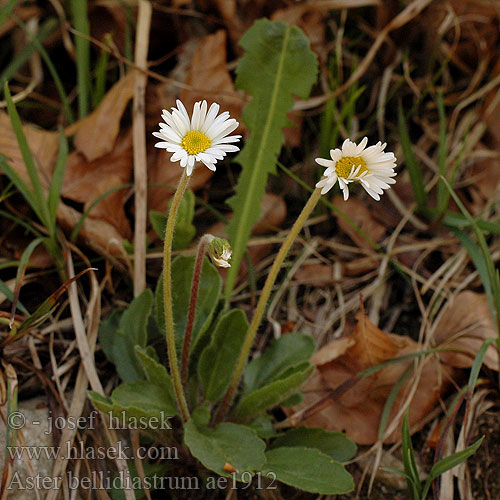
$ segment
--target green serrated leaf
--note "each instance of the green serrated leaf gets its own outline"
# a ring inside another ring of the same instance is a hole
[[[196,312],[193,328],[191,347],[192,352],[210,324],[218,304],[222,286],[222,280],[216,268],[205,258],[202,268]],[[191,283],[195,257],[180,255],[174,259],[172,263],[171,274],[173,286],[172,292],[174,324],[177,345],[180,349],[186,325],[191,289]],[[163,274],[158,281],[156,292],[156,306],[157,322],[163,330],[165,325],[163,302]]]
[[[355,443],[346,437],[343,433],[337,432],[331,432],[320,428],[299,427],[288,431],[284,434],[278,437],[272,444],[272,448],[302,446],[317,449],[334,459],[340,462],[344,462],[349,460],[354,457],[357,451],[357,447]]]
[[[348,493],[354,489],[354,483],[351,476],[342,465],[317,449],[296,446],[298,447],[282,447],[270,450],[266,454],[267,461],[262,471],[264,475],[275,477],[280,481],[296,488],[313,493],[328,495],[335,495]]]
[[[264,195],[268,174],[276,172],[276,160],[284,140],[282,128],[290,125],[286,115],[292,108],[294,94],[306,99],[317,77],[317,56],[311,51],[309,40],[298,27],[289,26],[282,22],[273,22],[266,19],[260,19],[242,36],[239,43],[245,52],[237,67],[236,87],[247,91],[253,98],[243,111],[242,118],[247,125],[251,134],[240,154],[235,159],[242,167],[235,194],[227,203],[233,208],[234,216],[227,228],[233,250],[232,265],[227,274],[225,290],[226,301],[231,294],[252,227],[259,217],[262,196]]]
[[[266,461],[265,451],[265,443],[259,438],[255,432],[247,427],[231,423],[222,423],[214,429],[210,429],[196,426],[192,419],[185,424],[184,440],[191,453],[195,457],[207,468],[223,476],[231,476],[228,472],[224,470],[224,464],[229,463],[239,472],[234,474],[238,480],[243,472],[252,473],[261,469]]]
[[[313,353],[315,348],[315,344],[314,340],[311,336],[298,332],[287,334],[282,336],[278,339],[273,340],[261,356],[254,359],[247,366],[244,373],[244,392],[249,393],[279,378],[285,371],[291,367],[309,360]]]
[[[242,398],[235,410],[235,418],[239,421],[247,421],[255,417],[260,413],[268,409],[276,406],[297,392],[298,388],[308,379],[314,368],[308,361],[291,368],[280,378],[254,391]]]
[[[198,365],[198,376],[206,399],[212,403],[215,403],[221,399],[228,385],[235,366],[238,355],[240,353],[248,326],[248,322],[245,315],[241,310],[236,309],[227,313],[218,321],[213,334],[211,342],[203,351],[200,357]]]

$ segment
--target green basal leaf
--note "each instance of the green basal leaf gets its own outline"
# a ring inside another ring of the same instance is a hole
[[[143,380],[135,382],[123,384],[114,389],[111,396],[112,404],[112,411],[114,416],[122,417],[123,413],[129,418],[141,418],[145,421],[168,422],[168,417],[172,417],[178,413],[177,409],[173,401],[168,387],[162,387],[148,381]]]
[[[296,406],[300,404],[304,401],[304,397],[303,393],[299,392],[294,394],[282,402],[281,405],[283,407],[291,407]]]
[[[236,361],[241,349],[248,326],[248,322],[245,315],[241,310],[236,309],[227,313],[221,317],[216,326],[210,343],[203,351],[200,357],[198,365],[198,376],[206,399],[212,403],[215,403],[221,399],[228,386]]]
[[[354,489],[354,483],[350,474],[345,470],[344,466],[319,450],[300,446],[282,447],[270,450],[266,454],[267,461],[261,472],[269,477],[275,477],[281,482],[305,491],[326,495],[335,495],[348,493]]]
[[[185,429],[184,440],[191,453],[195,457],[207,468],[223,476],[231,476],[228,472],[224,470],[224,464],[229,463],[239,472],[235,474],[236,479],[240,479],[242,473],[253,473],[261,469],[266,461],[264,441],[259,438],[255,432],[247,427],[231,423],[222,423],[214,429],[198,427],[191,418],[186,424]]]
[[[244,390],[245,394],[253,391],[269,383],[274,380],[279,379],[282,374],[291,367],[309,360],[313,353],[315,348],[315,344],[312,336],[297,332],[284,335],[277,339],[272,341],[269,346],[260,357],[253,359],[247,366],[244,373]]]
[[[216,268],[205,258],[202,268],[196,311],[192,334],[191,351],[195,350],[198,343],[210,324],[218,304],[222,286],[222,280]],[[180,255],[173,260],[171,271],[172,282],[174,285],[172,290],[174,325],[177,345],[180,349],[185,330],[190,298],[192,277],[195,257]],[[156,304],[157,322],[164,331],[163,284],[163,274],[158,281],[156,292]]]
[[[353,458],[357,451],[357,447],[355,443],[346,437],[343,433],[337,432],[332,432],[319,428],[299,427],[288,431],[284,434],[278,437],[272,444],[272,448],[300,446],[317,449],[334,459],[340,462],[344,462]]]
[[[191,190],[187,190],[185,193],[178,210],[173,242],[173,250],[181,250],[187,247],[193,239],[196,233],[196,229],[192,222],[194,217],[195,205],[195,195]],[[163,240],[164,238],[167,216],[160,212],[151,210],[149,215],[153,228],[159,237]]]
[[[136,346],[135,351],[148,381],[153,384],[159,387],[169,395],[169,406],[176,409],[176,402],[175,393],[172,380],[170,376],[167,372],[166,367],[155,359],[153,356],[157,354],[149,345],[148,348],[143,348]]]
[[[267,439],[272,438],[278,436],[278,432],[274,428],[273,424],[274,418],[269,414],[263,413],[245,425],[250,428],[254,430],[260,438]]]
[[[113,312],[101,325],[99,331],[99,341],[108,359],[115,364],[118,373],[125,382],[133,382],[144,378],[144,373],[135,351],[136,346],[145,347],[147,343],[147,326],[152,309],[153,297],[151,290],[147,289],[139,296],[134,299],[126,310],[122,312]]]
[[[283,377],[250,393],[242,399],[236,408],[234,415],[237,420],[245,422],[256,417],[259,413],[276,406],[297,392],[298,388],[308,379],[314,368],[309,362],[305,362],[289,369]]]
[[[100,411],[104,413],[109,414],[112,410],[112,399],[101,395],[93,390],[88,390],[88,396],[94,406]]]
[[[245,52],[237,67],[236,87],[244,90],[252,96],[252,101],[243,109],[242,119],[250,130],[250,136],[241,152],[235,159],[242,167],[235,194],[227,203],[233,208],[234,216],[227,229],[233,251],[232,267],[228,269],[224,296],[228,300],[234,286],[241,260],[246,250],[246,246],[252,227],[259,217],[262,196],[265,192],[268,174],[276,172],[276,160],[284,140],[282,129],[290,124],[286,116],[293,106],[293,94],[306,99],[317,78],[317,58],[310,48],[310,41],[298,27],[286,25],[282,22],[273,22],[266,19],[260,19],[243,35],[239,42]]]

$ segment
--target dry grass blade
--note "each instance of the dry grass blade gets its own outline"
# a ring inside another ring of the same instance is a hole
[[[134,239],[134,296],[140,295],[146,287],[146,234],[147,212],[147,168],[146,145],[145,98],[145,92],[147,77],[144,73],[135,72],[135,79],[133,109],[133,138],[134,160],[134,188],[135,216]],[[138,18],[135,52],[135,62],[137,66],[145,69],[147,65],[147,58],[152,9],[149,1],[143,0],[139,1]]]

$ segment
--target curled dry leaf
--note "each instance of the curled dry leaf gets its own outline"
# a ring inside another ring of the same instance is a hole
[[[306,410],[298,425],[319,426],[331,431],[344,431],[349,438],[362,445],[369,445],[377,441],[381,416],[386,400],[395,384],[414,361],[406,361],[389,365],[376,373],[358,381],[356,378],[359,372],[367,368],[420,350],[420,345],[408,337],[385,333],[370,322],[366,316],[357,314],[358,321],[352,335],[332,341],[314,354],[312,360],[316,367],[314,374],[302,387],[305,397],[304,403],[292,408],[283,408],[289,416],[322,401],[325,403],[318,406],[318,411]],[[450,368],[442,365],[436,357],[428,357],[410,407],[410,421],[412,432],[419,430],[425,423],[425,418],[435,406],[442,392],[446,387],[451,372]],[[392,408],[388,422],[390,423],[405,400],[413,380],[410,376],[401,389]],[[395,431],[385,439],[385,443],[395,442],[400,436],[400,424]],[[343,384],[350,384],[349,388],[332,399],[329,395]]]
[[[112,151],[120,130],[120,122],[123,114],[128,103],[133,96],[134,92],[135,72],[130,70],[126,75],[115,84],[106,94],[98,106],[90,115],[76,123],[70,130],[77,130],[74,139],[74,144],[77,150],[83,154],[88,161],[92,161]]]
[[[48,188],[57,156],[59,145],[59,136],[57,132],[52,132],[43,130],[32,125],[27,124],[22,126],[25,135],[41,180],[42,186],[46,189]],[[31,185],[22,155],[8,114],[4,112],[0,112],[0,153],[7,157],[11,166],[30,187]]]
[[[445,352],[439,354],[442,361],[448,365],[459,368],[468,368],[472,366],[475,356],[485,339],[497,336],[492,320],[487,298],[484,294],[480,294],[470,291],[465,291],[460,293],[448,303],[435,329],[434,340],[438,347],[448,349],[458,350],[463,352]],[[495,346],[491,345],[487,351],[484,359],[484,363],[489,369],[498,370],[498,353]]]
[[[78,236],[98,253],[102,255],[106,255],[123,256],[123,237],[114,226],[103,220],[88,218],[84,222]],[[82,214],[73,208],[63,203],[60,203],[57,212],[57,219],[62,228],[71,231],[80,220]]]
[[[68,157],[62,193],[64,197],[84,204],[85,211],[96,199],[111,189],[131,182],[131,175],[133,167],[132,140],[131,135],[127,134],[118,140],[112,152],[92,161],[87,161],[83,155],[77,152],[71,153]],[[131,230],[124,209],[124,205],[130,189],[121,189],[107,196],[92,208],[88,217],[95,219],[101,219],[112,224],[123,238],[129,238]]]
[[[352,197],[345,201],[342,196],[336,196],[333,200],[333,205],[344,213],[348,215],[351,220],[376,242],[379,242],[386,233],[386,227],[374,219],[372,213],[364,202],[356,198]],[[340,229],[349,236],[356,245],[361,248],[372,249],[371,245],[341,217],[334,213],[337,219]]]

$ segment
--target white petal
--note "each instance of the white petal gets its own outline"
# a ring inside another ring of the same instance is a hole
[[[210,126],[211,126],[215,119],[219,111],[220,107],[217,103],[213,103],[210,107],[206,116],[205,121],[202,125],[200,129],[202,132],[206,134],[206,132]]]
[[[316,158],[315,161],[320,165],[324,167],[333,167],[335,166],[333,162],[330,160],[325,159],[321,158]]]

